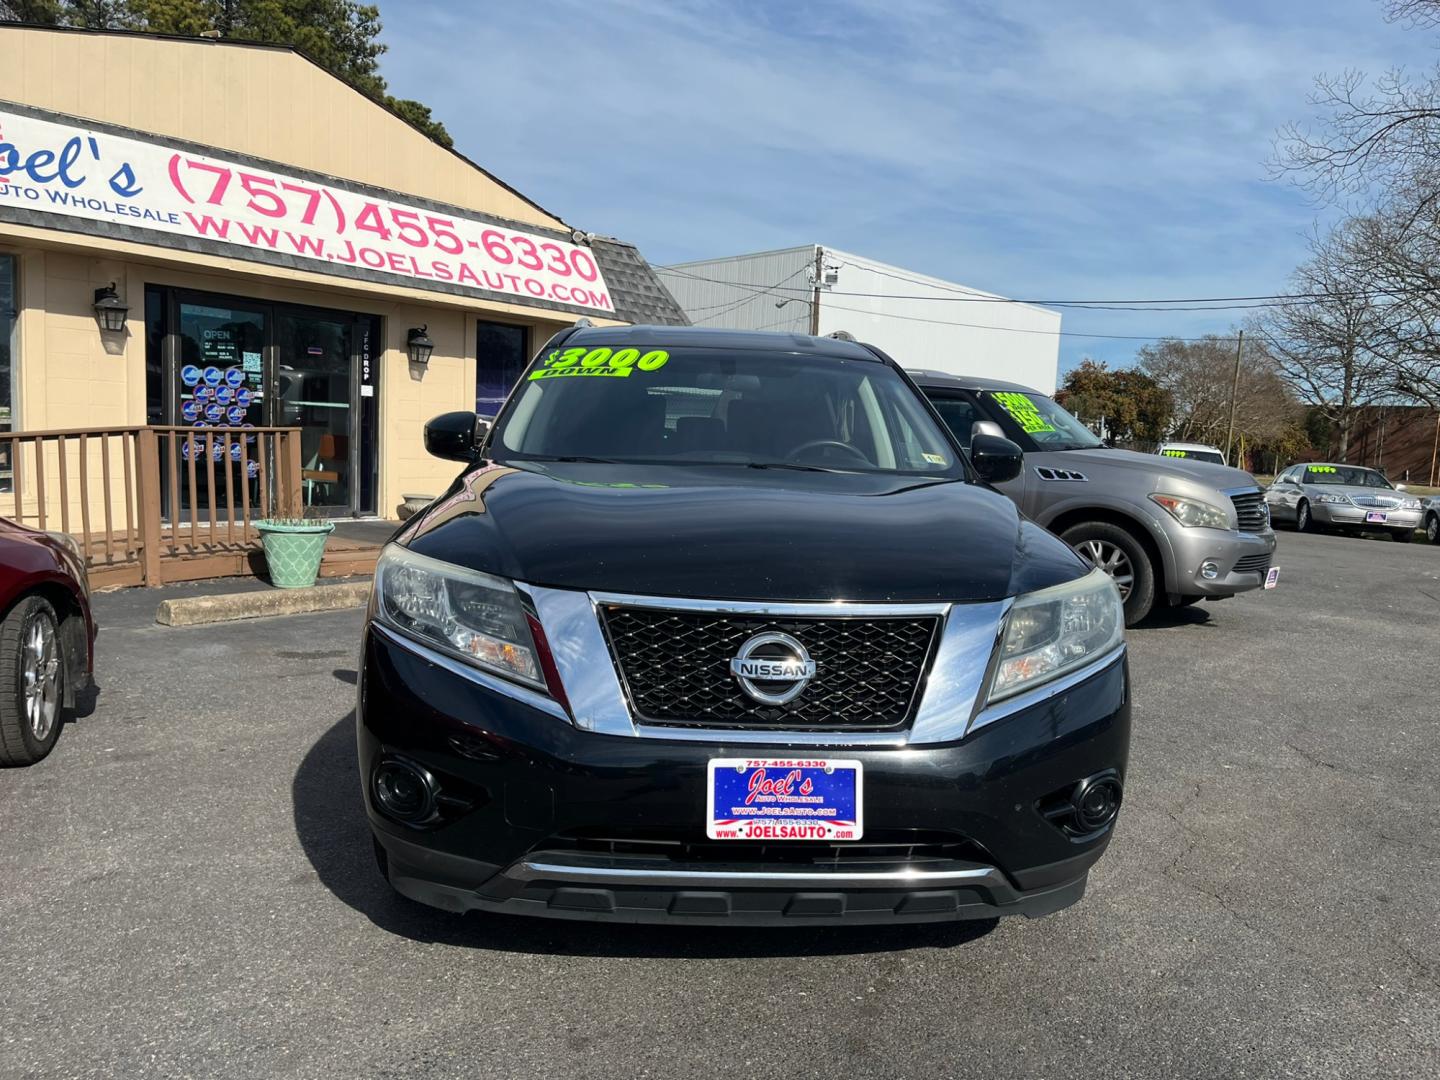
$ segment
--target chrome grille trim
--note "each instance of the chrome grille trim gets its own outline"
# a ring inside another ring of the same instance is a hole
[[[1259,533],[1270,527],[1269,513],[1263,494],[1259,488],[1228,489],[1225,493],[1229,497],[1236,514],[1238,531],[1245,533]]]
[[[601,734],[730,745],[857,747],[897,747],[952,742],[963,738],[980,708],[991,660],[1009,600],[958,604],[786,603],[709,601],[555,589],[516,582],[516,586],[532,604],[546,634],[577,728]],[[909,728],[886,731],[809,731],[663,727],[635,722],[604,635],[598,605],[603,602],[686,611],[716,611],[776,615],[943,615],[938,643]]]

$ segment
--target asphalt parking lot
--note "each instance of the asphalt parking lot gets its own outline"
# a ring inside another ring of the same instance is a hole
[[[1168,614],[1131,633],[1136,721],[1125,812],[1082,903],[1046,920],[876,929],[744,931],[625,927],[454,917],[403,902],[376,875],[360,809],[351,724],[359,611],[181,630],[153,625],[153,599],[137,592],[99,598],[99,703],[38,767],[0,772],[0,1077],[778,1076],[1293,1077],[1435,1075],[1440,1066],[1440,737],[1435,661],[1440,654],[1440,547],[1282,533],[1280,589]]]

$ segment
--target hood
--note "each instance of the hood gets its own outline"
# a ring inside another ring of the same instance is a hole
[[[1089,569],[1062,542],[1022,519],[1010,499],[981,485],[906,476],[714,467],[526,463],[516,466],[491,463],[470,470],[396,538],[426,556],[537,585],[581,590],[725,600],[908,602],[993,600],[1073,579]]]
[[[1245,471],[1217,464],[1109,448],[1098,448],[1058,452],[1056,456],[1064,461],[1064,466],[1082,471],[1088,466],[1103,468],[1129,468],[1159,476],[1173,476],[1214,488],[1221,491],[1242,487],[1260,487],[1253,477]]]

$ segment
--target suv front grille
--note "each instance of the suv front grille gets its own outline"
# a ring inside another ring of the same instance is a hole
[[[1254,491],[1232,495],[1231,499],[1236,511],[1239,531],[1253,533],[1261,532],[1269,523],[1269,514],[1261,492]]]
[[[679,611],[617,605],[602,606],[605,629],[636,718],[662,725],[800,730],[881,730],[901,727],[911,719],[938,634],[939,616],[794,617]],[[730,663],[750,636],[769,631],[788,633],[803,644],[816,665],[815,675],[797,698],[782,705],[767,705],[750,699],[730,672]]]

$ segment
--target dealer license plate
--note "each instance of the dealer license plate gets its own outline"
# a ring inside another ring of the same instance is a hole
[[[1371,511],[1366,513],[1366,523],[1385,523],[1387,520],[1387,514],[1384,512]]]
[[[1280,569],[1278,566],[1273,566],[1268,569],[1263,586],[1264,589],[1274,589],[1278,584],[1278,580]]]
[[[707,836],[712,839],[775,841],[794,840],[827,841],[860,839],[863,832],[863,766],[859,760],[800,758],[748,759],[712,759],[708,766]]]

